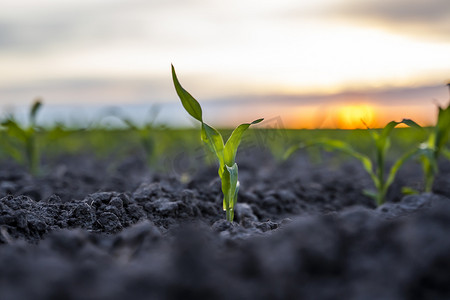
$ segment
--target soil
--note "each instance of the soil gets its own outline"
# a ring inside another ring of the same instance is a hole
[[[450,299],[450,162],[440,161],[440,173],[430,194],[401,196],[401,186],[420,187],[422,179],[419,165],[411,162],[402,169],[390,191],[387,203],[377,208],[372,200],[363,194],[362,190],[372,188],[371,182],[358,163],[351,160],[338,164],[332,157],[321,163],[311,163],[306,155],[299,153],[286,162],[278,163],[266,153],[244,153],[238,157],[241,185],[234,223],[225,222],[221,204],[221,191],[215,166],[170,167],[167,174],[148,170],[140,157],[130,157],[115,161],[97,159],[89,155],[65,157],[47,163],[42,176],[35,178],[10,161],[0,164],[0,299],[370,299]]]

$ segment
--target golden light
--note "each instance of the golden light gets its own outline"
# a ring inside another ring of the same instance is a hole
[[[359,104],[355,105],[345,105],[338,108],[336,116],[337,117],[336,124],[338,128],[342,129],[346,129],[369,128],[375,127],[375,111],[374,107],[366,104]]]

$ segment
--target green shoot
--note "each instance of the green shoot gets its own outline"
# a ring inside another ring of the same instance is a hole
[[[172,64],[172,75],[175,88],[183,106],[190,115],[201,123],[201,139],[215,155],[219,163],[218,173],[221,180],[223,196],[223,208],[226,213],[226,219],[232,223],[234,216],[234,207],[237,202],[237,197],[239,188],[238,173],[238,167],[235,161],[235,156],[243,134],[251,125],[259,123],[264,119],[258,119],[250,123],[245,123],[238,126],[233,132],[225,144],[221,134],[214,128],[206,124],[203,120],[201,107],[198,101],[183,88],[177,78],[174,68]]]
[[[386,177],[385,167],[386,163],[386,154],[390,147],[390,134],[395,127],[400,124],[404,124],[411,127],[422,128],[413,121],[408,119],[404,119],[400,122],[391,121],[379,132],[371,130],[371,137],[374,142],[376,155],[374,161],[368,156],[357,151],[349,144],[340,140],[324,139],[316,140],[303,144],[291,146],[285,154],[285,158],[289,157],[292,153],[298,149],[313,146],[321,146],[328,150],[337,150],[353,157],[360,161],[365,171],[370,175],[375,187],[375,191],[365,191],[365,193],[376,201],[377,206],[384,204],[388,189],[393,182],[398,171],[405,162],[417,153],[416,149],[405,154],[396,161],[390,169]]]
[[[435,176],[438,171],[438,158],[442,155],[450,160],[450,151],[444,147],[449,139],[450,127],[450,102],[446,108],[438,107],[438,117],[437,122],[430,134],[426,142],[425,142],[420,145],[421,153],[420,157],[425,177],[425,192],[431,192]],[[449,89],[450,91],[450,84],[448,84]]]
[[[159,112],[159,108],[155,106],[150,109],[148,121],[147,121],[141,126],[119,112],[115,114],[121,121],[125,123],[128,128],[137,133],[141,146],[145,153],[148,167],[152,167],[155,163],[156,155],[156,148],[157,144],[155,138],[155,134],[156,126],[153,124]]]
[[[42,102],[38,99],[33,104],[29,113],[29,122],[28,127],[21,127],[12,115],[5,120],[1,124],[6,130],[7,134],[16,142],[14,146],[9,144],[5,145],[7,148],[7,152],[17,161],[26,165],[30,173],[34,175],[37,175],[39,171],[39,155],[37,147],[36,138],[37,129],[36,118],[38,112],[42,105]]]

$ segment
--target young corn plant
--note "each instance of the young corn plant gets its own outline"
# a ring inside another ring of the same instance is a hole
[[[442,155],[450,159],[450,151],[445,147],[449,138],[450,130],[450,102],[446,108],[438,107],[438,116],[436,124],[425,142],[420,145],[420,158],[424,174],[425,192],[431,192],[435,177],[438,172],[438,158]],[[450,82],[448,86],[450,90]]]
[[[371,136],[375,146],[375,159],[373,160],[368,156],[355,150],[350,144],[339,140],[327,139],[321,139],[293,146],[285,153],[285,159],[298,149],[313,146],[321,146],[328,150],[336,150],[349,155],[360,161],[365,171],[370,175],[375,187],[375,191],[364,191],[365,194],[373,198],[378,206],[385,202],[388,189],[393,182],[400,167],[409,159],[418,153],[416,149],[406,153],[393,164],[386,177],[386,154],[390,147],[390,134],[395,127],[400,124],[404,124],[410,127],[421,128],[418,124],[408,119],[404,119],[400,122],[391,121],[379,132],[371,130]]]
[[[17,122],[13,116],[9,117],[0,124],[4,127],[8,136],[11,138],[11,144],[5,144],[6,150],[10,155],[15,160],[26,165],[30,173],[34,175],[37,175],[39,171],[39,156],[36,138],[37,129],[36,118],[38,112],[42,105],[41,100],[36,100],[31,107],[29,114],[29,123],[27,127],[23,127]]]
[[[232,223],[234,216],[234,208],[237,202],[239,186],[238,175],[238,166],[235,161],[236,153],[244,132],[252,125],[259,123],[264,119],[258,119],[250,123],[245,123],[238,126],[233,132],[225,144],[221,134],[215,129],[204,122],[203,120],[201,107],[198,101],[183,88],[178,80],[174,67],[172,66],[172,76],[175,88],[184,108],[190,115],[201,123],[201,139],[215,155],[219,163],[218,173],[221,181],[223,196],[223,208],[226,213],[226,219]]]
[[[150,167],[154,167],[157,156],[157,144],[155,137],[155,132],[157,128],[154,123],[157,116],[159,112],[159,108],[155,106],[150,109],[148,116],[148,120],[142,125],[139,125],[131,119],[126,116],[120,111],[115,111],[113,114],[121,120],[133,133],[137,133],[141,146],[144,151],[146,157],[147,165]]]

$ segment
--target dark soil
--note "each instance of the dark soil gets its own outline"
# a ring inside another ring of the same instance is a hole
[[[372,188],[370,180],[358,164],[351,160],[341,164],[332,159],[320,164],[313,164],[301,153],[279,165],[268,154],[245,153],[238,158],[241,186],[234,224],[226,223],[221,206],[221,192],[216,167],[189,167],[189,178],[178,168],[169,169],[168,174],[149,172],[142,160],[135,158],[122,159],[119,163],[98,160],[88,156],[64,157],[47,165],[42,176],[34,179],[14,163],[2,162],[0,174],[0,299],[320,299],[450,299],[450,163],[445,161],[440,164],[441,172],[435,182],[434,193],[402,197],[401,186],[421,187],[422,174],[418,165],[411,163],[401,171],[389,194],[387,203],[376,209],[373,201],[362,193],[363,189]]]

